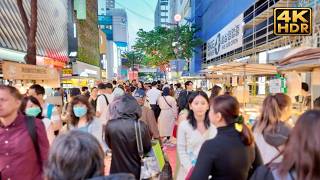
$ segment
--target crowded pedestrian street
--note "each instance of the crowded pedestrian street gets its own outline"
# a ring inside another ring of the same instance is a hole
[[[0,0],[0,180],[218,180],[320,180],[320,0],[21,0]]]

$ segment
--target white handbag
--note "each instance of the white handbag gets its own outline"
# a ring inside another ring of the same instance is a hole
[[[155,157],[154,153],[149,153],[148,152],[149,156],[145,156],[144,154],[143,145],[141,134],[141,130],[140,123],[136,122],[135,123],[135,132],[137,144],[138,152],[141,159],[141,165],[140,180],[145,179],[152,179],[152,178],[157,176],[160,172],[160,168],[156,157]]]

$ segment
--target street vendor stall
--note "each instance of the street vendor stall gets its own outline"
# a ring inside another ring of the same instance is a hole
[[[300,89],[301,89],[300,84],[294,83],[298,81],[302,82],[306,82],[309,86],[311,90],[310,95],[311,95],[311,108],[313,106],[313,102],[316,98],[320,96],[320,48],[298,48],[292,50],[285,58],[279,61],[279,70],[288,76],[289,86],[289,95],[292,97],[301,96]],[[310,108],[310,107],[302,107],[301,110],[303,111]]]
[[[208,70],[209,70],[213,73],[207,76],[209,77],[211,76],[216,79],[223,78],[224,81],[217,81],[221,83],[217,83],[223,85],[232,87],[232,92],[233,96],[237,97],[238,101],[242,104],[242,109],[243,113],[246,117],[246,119],[251,120],[255,119],[257,117],[264,98],[267,93],[265,93],[266,85],[266,77],[275,76],[278,72],[276,66],[269,64],[255,64],[236,62],[232,62],[223,64],[214,66],[210,66]],[[261,86],[264,90],[261,95],[257,95],[255,87],[256,87],[256,80],[257,76],[258,78],[262,77],[264,78],[263,82],[265,86]],[[249,87],[249,86],[251,86],[251,92]]]

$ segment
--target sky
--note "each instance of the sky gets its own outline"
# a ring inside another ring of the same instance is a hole
[[[154,14],[156,6],[158,0],[115,0],[116,4],[116,8],[121,8],[126,9],[127,14],[128,18],[129,43],[129,47],[130,46],[134,45],[134,42],[136,38],[136,34],[139,29],[150,30],[154,29]]]

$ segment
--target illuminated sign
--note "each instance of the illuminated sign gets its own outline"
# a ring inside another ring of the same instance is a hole
[[[274,34],[277,35],[312,35],[312,9],[310,8],[275,8],[274,11]]]

